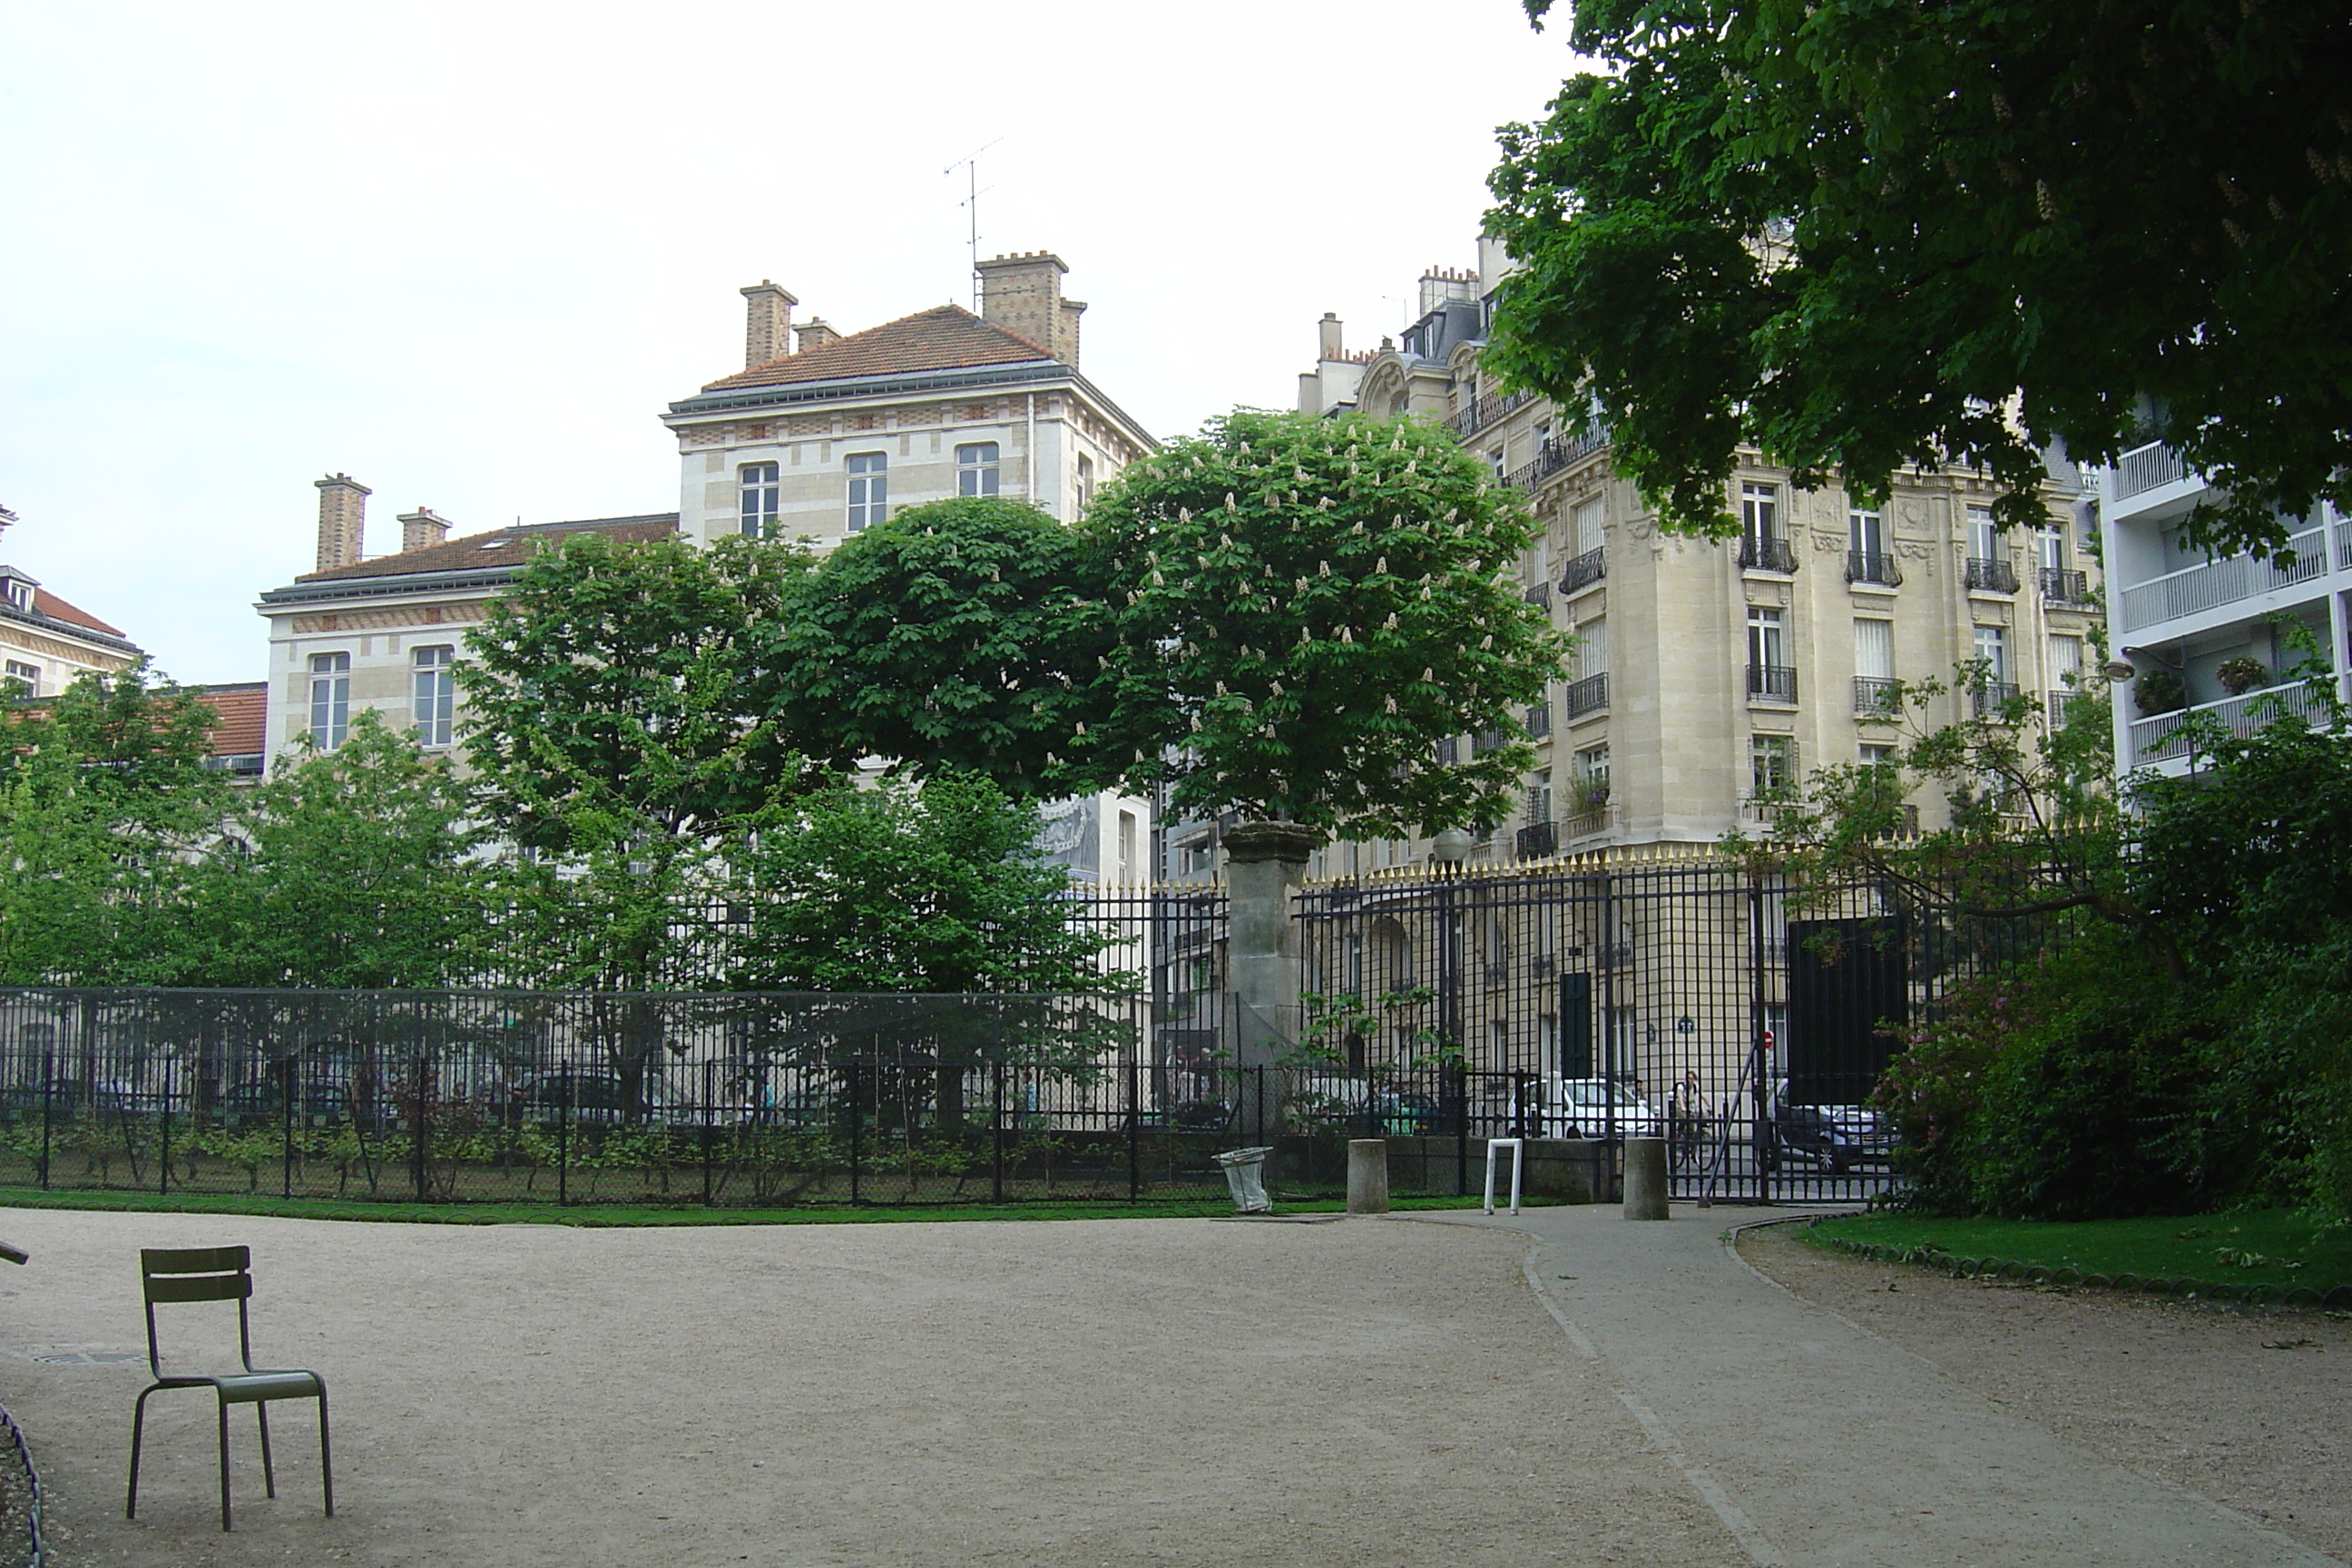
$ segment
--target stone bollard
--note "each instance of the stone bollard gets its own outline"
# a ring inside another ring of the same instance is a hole
[[[1389,1210],[1388,1147],[1385,1139],[1349,1140],[1347,1186],[1347,1212],[1351,1215],[1378,1215]]]
[[[1623,1217],[1629,1220],[1668,1220],[1666,1141],[1657,1137],[1634,1137],[1623,1141]]]

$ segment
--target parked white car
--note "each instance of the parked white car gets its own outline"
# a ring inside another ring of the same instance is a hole
[[[1660,1112],[1629,1086],[1596,1079],[1563,1079],[1549,1077],[1530,1080],[1527,1088],[1528,1101],[1523,1108],[1525,1122],[1531,1135],[1551,1138],[1656,1137],[1665,1134],[1665,1121]]]

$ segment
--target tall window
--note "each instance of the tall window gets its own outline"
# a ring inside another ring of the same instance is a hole
[[[959,445],[955,447],[958,495],[964,497],[996,496],[999,492],[1000,447],[995,441]]]
[[[22,697],[37,696],[41,672],[40,666],[15,659],[6,659],[5,668],[6,694]]]
[[[1858,759],[1861,765],[1873,767],[1892,764],[1896,748],[1891,744],[1865,742],[1858,746]]]
[[[1990,508],[1973,505],[1967,508],[1970,557],[1984,561],[1999,560],[2000,538],[1993,514]]]
[[[2064,537],[2062,527],[2053,522],[2036,530],[2036,552],[2038,563],[2044,571],[2054,572],[2064,570],[2066,564]]]
[[[1597,617],[1580,624],[1576,633],[1582,640],[1577,653],[1577,668],[1580,679],[1608,673],[1610,664],[1608,629],[1606,617]]]
[[[1751,795],[1759,796],[1791,786],[1795,781],[1795,742],[1793,736],[1758,734],[1751,736]]]
[[[346,652],[313,654],[310,658],[310,734],[320,749],[331,751],[341,746],[348,738],[350,709],[350,654]]]
[[[1894,677],[1894,654],[1891,620],[1871,618],[1854,620],[1856,670],[1857,677],[1880,680],[1891,680]]]
[[[1082,454],[1076,458],[1076,483],[1077,510],[1082,513],[1090,503],[1095,489],[1096,470],[1093,459],[1088,456]]]
[[[1748,613],[1748,661],[1751,666],[1761,668],[1784,668],[1789,664],[1782,613],[1778,607],[1750,606]]]
[[[847,531],[855,532],[885,521],[887,510],[886,455],[878,452],[850,455],[845,461],[848,479],[847,501]]]
[[[417,647],[412,655],[415,727],[417,742],[424,747],[446,747],[453,742],[456,689],[454,676],[454,647],[448,644]]]
[[[1603,548],[1604,499],[1596,497],[1578,504],[1573,513],[1574,552],[1577,556],[1588,555]]]
[[[1874,510],[1853,510],[1849,514],[1850,536],[1850,550],[1859,555],[1872,558],[1882,557],[1885,554],[1884,524],[1881,514]]]
[[[2048,646],[2050,689],[2054,692],[2068,693],[2080,688],[2083,665],[2083,638],[2073,636],[2051,636]]]
[[[779,465],[771,462],[743,465],[739,469],[740,509],[740,531],[745,537],[762,538],[774,534],[779,501]]]
[[[1995,684],[2005,683],[2010,679],[2006,628],[1996,626],[1979,626],[1974,628],[1974,657],[1984,662],[1987,679]]]
[[[1777,486],[1745,482],[1742,487],[1742,520],[1744,535],[1750,544],[1759,545],[1778,539]]]

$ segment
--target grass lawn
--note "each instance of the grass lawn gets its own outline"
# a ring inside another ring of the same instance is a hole
[[[278,1198],[248,1194],[61,1192],[0,1186],[0,1207],[268,1215],[299,1218],[469,1225],[547,1224],[583,1226],[698,1226],[1191,1217],[1232,1215],[1231,1200],[1160,1202],[1132,1205],[1037,1202],[1014,1205],[851,1205],[846,1203],[771,1208],[506,1203],[428,1204]],[[1395,1210],[1450,1210],[1480,1207],[1481,1198],[1475,1197],[1400,1197],[1391,1200]],[[1340,1199],[1304,1199],[1277,1203],[1276,1214],[1338,1213],[1346,1206]],[[1523,1202],[1533,1207],[1549,1200],[1529,1197]]]
[[[2292,1211],[2266,1210],[2235,1214],[2075,1222],[1953,1219],[1877,1214],[1826,1219],[1799,1234],[1816,1243],[1836,1240],[1901,1248],[1930,1248],[1956,1258],[1991,1258],[2109,1276],[2130,1272],[2145,1279],[2188,1277],[2216,1284],[2309,1287],[2323,1291],[2352,1282],[2352,1228]]]

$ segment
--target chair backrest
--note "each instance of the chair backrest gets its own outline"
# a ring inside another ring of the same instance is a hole
[[[238,1307],[240,1352],[248,1367],[250,1361],[247,1306],[252,1291],[249,1247],[237,1246],[205,1248],[142,1248],[141,1258],[151,1370],[162,1377],[154,1310],[156,1304],[235,1300]]]

